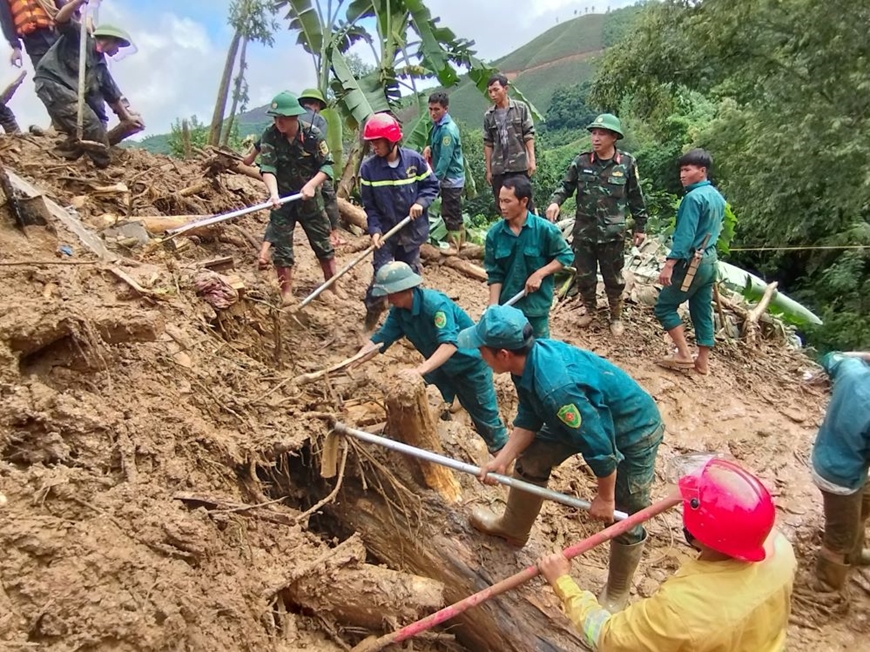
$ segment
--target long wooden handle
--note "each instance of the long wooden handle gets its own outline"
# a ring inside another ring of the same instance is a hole
[[[361,351],[329,368],[305,374],[298,376],[293,380],[296,385],[312,382],[331,373],[341,370],[351,365],[356,362],[365,360],[372,357],[380,353],[380,347],[370,351]]]
[[[85,97],[86,67],[88,34],[87,27],[86,12],[82,8],[80,18],[80,30],[78,84],[78,98],[77,113],[76,134],[78,142],[83,140],[83,129]]]
[[[354,648],[352,652],[377,652],[390,644],[402,642],[454,617],[492,598],[515,588],[539,575],[539,571],[536,565],[530,567],[456,603],[396,631],[376,639],[364,641]],[[564,557],[571,559],[582,554],[603,543],[609,541],[665,511],[681,503],[683,499],[677,494],[673,494],[659,501],[619,522],[563,550]]]

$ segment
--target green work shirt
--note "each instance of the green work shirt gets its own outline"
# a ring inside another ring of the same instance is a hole
[[[474,322],[458,305],[440,291],[414,287],[411,310],[392,306],[385,322],[371,338],[372,342],[384,344],[383,351],[403,337],[407,337],[416,349],[428,360],[442,344],[451,344],[456,346],[459,331],[474,326]],[[439,368],[449,375],[465,374],[475,369],[483,362],[478,349],[457,349],[453,356]]]
[[[429,142],[434,172],[442,188],[463,188],[465,183],[465,168],[459,127],[452,119],[449,114],[445,114],[439,122],[434,124],[429,137]]]
[[[578,449],[597,478],[608,477],[624,457],[623,452],[655,431],[661,424],[661,417],[654,399],[646,392],[623,370],[597,355],[556,340],[539,340],[534,343],[527,357],[522,376],[511,376],[520,399],[514,426],[538,433],[537,438],[565,443]]]
[[[261,137],[260,162],[261,172],[274,174],[277,180],[279,195],[284,196],[296,193],[319,172],[324,172],[329,179],[333,178],[333,162],[326,140],[317,128],[300,121],[300,126],[294,139],[290,141],[273,125],[266,129]]]
[[[593,152],[580,153],[571,163],[560,186],[552,195],[549,203],[560,204],[577,192],[575,223],[573,233],[574,239],[589,242],[606,243],[624,239],[626,230],[626,216],[629,211],[634,219],[634,233],[643,233],[648,216],[644,198],[639,182],[636,161],[630,154],[617,151],[612,159],[602,160]]]
[[[726,202],[724,198],[710,181],[705,180],[685,187],[685,194],[678,208],[672,246],[667,258],[681,260],[690,260],[701,246],[707,234],[711,235],[704,252],[705,256],[715,252],[718,239],[722,229]]]
[[[503,114],[493,105],[485,112],[483,131],[484,146],[492,148],[491,169],[493,175],[498,175],[515,172],[524,172],[528,170],[528,158],[526,150],[526,142],[534,139],[535,131],[530,109],[524,102],[511,99]]]
[[[554,260],[558,260],[564,267],[573,264],[573,253],[556,225],[528,211],[526,221],[518,235],[512,231],[506,220],[502,220],[492,226],[486,235],[484,265],[488,278],[487,285],[502,284],[499,303],[503,304],[522,290],[530,275]],[[543,280],[539,290],[525,297],[514,305],[527,316],[536,317],[547,315],[552,304],[554,283],[552,274]]]

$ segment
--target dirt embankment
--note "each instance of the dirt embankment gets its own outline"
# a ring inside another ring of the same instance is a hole
[[[152,241],[139,247],[117,235],[112,246],[126,257],[114,266],[127,274],[127,282],[86,252],[75,237],[59,226],[16,228],[6,207],[0,215],[0,491],[8,500],[0,512],[0,648],[53,650],[347,650],[378,623],[371,611],[340,611],[336,597],[359,590],[378,614],[388,613],[384,582],[417,582],[400,561],[384,569],[370,544],[384,533],[353,532],[340,507],[367,494],[390,497],[396,511],[422,509],[417,499],[432,502],[400,458],[359,446],[350,448],[336,508],[320,505],[335,485],[318,477],[318,455],[329,415],[373,429],[384,421],[382,382],[417,356],[401,344],[360,368],[306,385],[283,381],[337,362],[357,351],[363,312],[361,297],[371,271],[363,264],[342,284],[349,296],[332,307],[316,302],[298,318],[276,309],[274,279],[256,268],[255,242],[265,226],[263,214],[185,241],[176,251]],[[725,451],[759,473],[776,494],[780,523],[794,543],[802,565],[789,639],[790,650],[860,650],[868,635],[867,577],[857,575],[849,611],[842,600],[818,601],[804,589],[822,522],[818,496],[809,479],[807,456],[826,402],[826,390],[802,382],[808,363],[801,355],[763,344],[756,352],[735,341],[718,347],[710,377],[667,373],[651,363],[667,349],[648,307],[628,305],[626,337],[615,343],[603,327],[578,332],[569,313],[554,315],[553,334],[610,358],[634,375],[657,399],[668,427],[659,467],[677,453]],[[178,162],[136,151],[122,152],[117,165],[104,172],[53,158],[48,140],[29,137],[0,140],[3,163],[41,186],[63,206],[73,205],[88,227],[97,232],[118,216],[179,215],[227,210],[262,199],[262,189],[252,180],[228,173],[205,178],[199,164]],[[581,514],[549,502],[535,526],[531,546],[517,554],[466,531],[464,517],[475,503],[500,505],[505,493],[461,477],[462,502],[437,508],[451,517],[436,525],[448,536],[465,537],[491,582],[509,575],[551,548],[566,545],[598,529]],[[691,553],[681,541],[678,513],[671,513],[650,524],[651,544],[636,581],[637,596],[648,596]],[[194,292],[194,279],[207,261],[232,256],[232,267],[218,268],[244,284],[244,297],[226,310],[216,311]],[[449,292],[475,317],[485,305],[485,287],[444,266],[428,265],[426,283]],[[486,454],[461,412],[439,426],[447,454],[476,463]],[[555,473],[552,488],[588,497],[594,484],[580,459],[565,464]],[[299,231],[297,294],[306,294],[320,282],[320,270]],[[578,579],[596,590],[605,576],[605,551],[598,549],[573,565]],[[414,649],[461,650],[462,629],[443,637],[416,641]],[[522,595],[559,620],[552,594],[538,582]],[[509,379],[500,377],[496,384],[505,417],[516,405]],[[338,253],[342,264],[360,244],[348,233],[351,244]],[[384,631],[400,623],[386,618]]]

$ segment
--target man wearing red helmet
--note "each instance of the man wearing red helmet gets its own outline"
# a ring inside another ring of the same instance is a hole
[[[784,649],[796,563],[793,548],[787,539],[774,528],[775,508],[770,494],[758,479],[730,461],[713,458],[699,470],[680,479],[679,489],[683,499],[683,522],[686,539],[699,553],[697,558],[686,563],[650,597],[633,604],[617,614],[611,614],[600,605],[592,593],[581,590],[570,576],[570,563],[560,551],[542,558],[537,566],[561,600],[566,614],[582,633],[587,644],[599,652],[668,652],[682,650],[697,652],[780,652]]]
[[[428,239],[429,229],[427,209],[439,192],[439,184],[424,158],[416,152],[398,145],[402,137],[401,127],[396,119],[388,114],[380,113],[372,116],[366,122],[363,135],[375,155],[363,162],[360,171],[361,200],[367,215],[368,229],[374,247],[372,283],[367,290],[365,299],[366,311],[365,328],[367,332],[373,331],[386,307],[383,298],[372,296],[374,278],[380,268],[394,260],[405,262],[417,273],[421,273],[420,258],[420,246]],[[381,236],[410,214],[414,221],[388,241],[382,241]]]

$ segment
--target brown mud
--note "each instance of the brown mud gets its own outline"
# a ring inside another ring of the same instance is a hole
[[[351,425],[377,430],[386,420],[384,387],[418,355],[402,344],[357,368],[305,385],[282,381],[329,366],[355,353],[361,343],[362,297],[371,266],[361,263],[341,283],[348,296],[332,305],[316,300],[297,317],[279,309],[274,274],[257,270],[255,244],[266,224],[262,213],[192,238],[175,250],[157,243],[109,242],[122,259],[116,263],[141,290],[112,273],[61,226],[17,228],[6,206],[0,213],[0,456],[0,565],[0,649],[79,650],[348,650],[371,632],[372,611],[348,616],[344,594],[365,595],[386,615],[391,601],[378,602],[378,588],[437,580],[445,572],[438,557],[376,550],[390,533],[352,530],[367,519],[342,513],[368,495],[418,519],[447,514],[450,518],[426,525],[461,543],[492,583],[515,572],[547,551],[570,544],[598,529],[584,514],[547,502],[527,548],[519,552],[468,531],[464,517],[476,503],[501,507],[506,493],[461,476],[462,501],[447,507],[421,486],[418,472],[399,457],[357,443],[343,447],[336,480],[319,478],[319,456],[330,414]],[[656,398],[668,428],[661,455],[656,496],[665,494],[664,463],[677,454],[705,451],[725,452],[757,472],[775,493],[780,525],[794,543],[800,564],[788,649],[820,652],[863,648],[870,633],[869,575],[855,574],[850,608],[842,599],[820,599],[806,589],[822,524],[819,497],[809,478],[808,455],[828,398],[825,388],[802,381],[812,364],[801,354],[764,341],[756,351],[739,342],[723,342],[715,351],[709,377],[662,370],[653,364],[668,348],[648,306],[628,304],[625,338],[614,342],[603,323],[578,332],[572,314],[558,311],[553,320],[553,335],[589,349],[624,367]],[[74,206],[86,227],[96,232],[125,217],[219,213],[263,200],[259,183],[232,173],[204,176],[203,166],[124,149],[106,172],[56,158],[46,137],[0,138],[3,164],[38,185],[62,206]],[[651,542],[635,582],[636,596],[649,596],[691,553],[681,539],[678,513],[672,512],[650,523]],[[194,280],[205,262],[231,255],[234,267],[220,271],[245,286],[229,308],[217,311],[196,293]],[[486,459],[485,449],[461,411],[436,424],[447,454],[479,465]],[[446,267],[429,264],[426,285],[448,291],[475,318],[485,306],[485,287]],[[574,459],[555,471],[552,489],[590,497],[595,484],[582,460]],[[320,268],[298,229],[296,295],[301,298],[321,282]],[[511,599],[529,602],[554,621],[553,630],[568,631],[552,593],[538,581]],[[580,583],[597,591],[605,575],[606,550],[596,550],[573,563]],[[457,628],[413,642],[413,650],[461,650],[475,638]],[[516,409],[513,388],[506,377],[496,382],[504,416]],[[380,634],[413,618],[410,612],[383,618]],[[427,585],[424,614],[439,601],[437,581]],[[341,266],[361,244],[345,233],[351,244],[337,253]],[[443,412],[439,396],[429,387],[428,398],[436,416]]]

